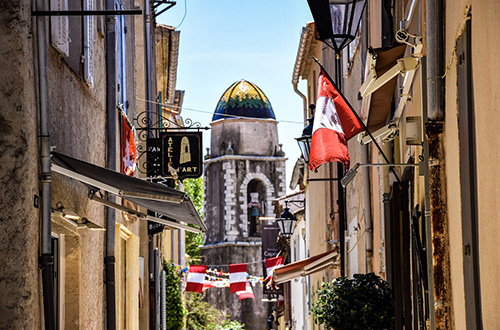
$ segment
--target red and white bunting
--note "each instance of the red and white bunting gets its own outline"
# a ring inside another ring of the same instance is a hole
[[[265,260],[266,266],[266,268],[267,278],[272,277],[274,269],[278,268],[283,266],[283,257],[281,256],[277,257],[271,258]]]
[[[236,293],[238,296],[239,300],[248,299],[255,299],[253,291],[251,286],[250,283],[246,283],[246,286],[244,291],[237,291]]]
[[[233,264],[229,265],[229,271],[230,289],[230,293],[235,293],[239,291],[244,291],[246,287],[247,275],[247,264],[245,263],[243,264]]]
[[[189,266],[189,271],[187,276],[186,287],[186,291],[196,292],[203,293],[205,274],[206,276],[206,270],[207,266],[205,265],[193,265]]]

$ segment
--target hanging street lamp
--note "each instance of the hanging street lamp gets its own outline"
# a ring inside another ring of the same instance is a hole
[[[312,117],[308,119],[308,125],[304,127],[302,134],[302,136],[298,138],[294,138],[296,139],[300,149],[305,162],[308,163],[309,161],[310,150],[312,138],[312,134],[313,128],[314,117]]]
[[[355,39],[357,31],[367,0],[308,0],[308,4],[315,22],[317,30],[319,35],[319,39],[324,42],[338,53]]]
[[[277,218],[276,221],[279,227],[281,233],[284,238],[288,239],[292,236],[297,220],[295,216],[291,213],[288,207],[288,201],[284,201],[286,205],[283,212],[281,213],[280,218]]]

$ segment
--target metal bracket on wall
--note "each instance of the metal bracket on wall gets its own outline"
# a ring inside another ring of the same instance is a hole
[[[142,9],[139,8],[135,9],[113,10],[82,10],[60,11],[32,11],[32,16],[94,16],[117,15],[142,15]]]
[[[311,178],[307,180],[308,182],[321,181],[339,181],[342,179],[338,178]]]
[[[168,0],[155,0],[153,10],[154,8],[154,16],[156,17],[160,15],[172,7],[176,5],[177,2],[176,1]],[[159,12],[158,9],[159,7],[164,4],[168,6],[164,8],[162,8]]]

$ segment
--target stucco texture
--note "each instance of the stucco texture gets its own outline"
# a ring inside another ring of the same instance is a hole
[[[41,288],[39,286],[38,249],[39,237],[39,209],[34,207],[34,196],[39,194],[37,173],[38,169],[37,147],[36,105],[34,75],[32,41],[31,10],[30,1],[7,0],[0,2],[0,75],[0,132],[0,161],[2,165],[0,172],[0,183],[2,187],[0,194],[0,203],[2,210],[0,217],[0,249],[2,253],[2,265],[0,269],[0,329],[40,329]]]
[[[500,315],[497,310],[500,303],[500,285],[498,285],[498,271],[500,267],[500,255],[491,251],[498,251],[498,235],[500,231],[500,205],[498,201],[500,197],[500,171],[498,165],[500,161],[497,138],[498,126],[495,119],[499,116],[500,92],[500,85],[498,81],[500,71],[496,62],[500,47],[497,40],[500,27],[499,15],[500,11],[500,1],[474,1],[472,7],[472,57],[474,92],[475,126],[477,155],[476,159],[477,173],[479,236],[479,249],[481,284],[481,292],[484,330],[497,328],[500,323]]]

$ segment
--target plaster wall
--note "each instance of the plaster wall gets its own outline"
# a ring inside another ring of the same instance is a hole
[[[33,64],[34,52],[33,48],[35,31],[32,26],[31,9],[31,1],[8,0],[0,2],[0,42],[2,46],[0,60],[0,130],[0,159],[2,166],[0,173],[0,183],[2,187],[0,194],[0,204],[3,211],[0,216],[0,247],[3,261],[0,274],[0,328],[18,328],[35,329],[41,327],[41,277],[38,266],[39,244],[39,209],[34,206],[34,196],[39,194],[38,180],[37,127],[36,123],[38,106],[36,100],[35,82],[36,72]]]
[[[500,324],[500,316],[495,306],[500,305],[500,288],[498,284],[498,270],[500,266],[500,255],[490,252],[498,249],[498,241],[497,237],[500,232],[500,224],[499,220],[500,208],[498,201],[500,197],[500,171],[498,167],[500,156],[497,150],[496,136],[498,132],[498,127],[493,119],[499,115],[500,87],[498,81],[499,71],[496,62],[496,55],[500,50],[497,40],[497,34],[500,29],[500,23],[497,16],[500,11],[500,3],[495,1],[473,1],[472,24],[472,45],[473,71],[476,143],[477,153],[476,157],[478,190],[479,247],[481,282],[481,294],[483,318],[483,325],[485,329],[493,328]]]
[[[497,235],[500,231],[498,216],[500,209],[497,201],[500,196],[498,164],[500,157],[496,151],[495,136],[498,130],[494,120],[498,112],[500,86],[497,82],[498,70],[495,64],[495,55],[500,51],[496,41],[496,32],[500,29],[497,14],[500,10],[500,3],[493,1],[472,1],[472,66],[476,141],[477,190],[478,212],[480,279],[483,328],[495,328],[500,322],[500,318],[495,308],[500,302],[500,289],[497,284],[497,275],[500,264],[500,256],[490,252],[497,249]],[[446,121],[447,155],[449,191],[460,191],[459,174],[458,126],[457,121],[456,58],[446,80]],[[452,270],[457,280],[454,285],[455,313],[457,329],[465,329],[463,292],[463,270],[462,247],[457,246],[456,250],[452,249]],[[454,2],[447,1],[446,59],[449,60],[459,25],[462,20],[466,1]],[[455,236],[461,244],[461,228],[457,228],[461,223],[451,223],[450,236]],[[460,194],[450,194],[450,206],[460,202]],[[449,210],[451,219],[461,216],[459,210]]]

